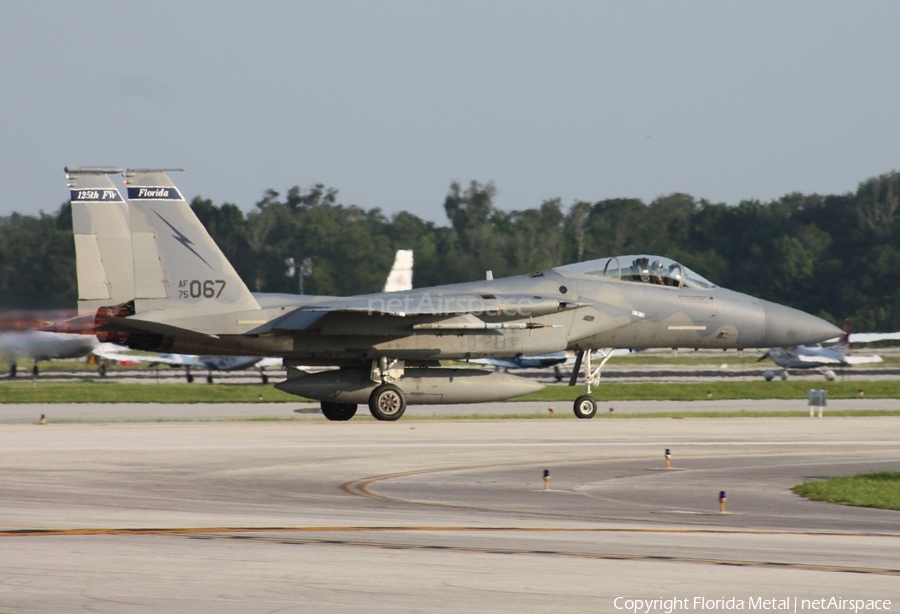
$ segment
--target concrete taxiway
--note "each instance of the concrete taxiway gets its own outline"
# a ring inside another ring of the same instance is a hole
[[[137,403],[108,403],[0,404],[0,423],[21,423],[36,422],[43,413],[52,422],[90,421],[95,422],[181,420],[323,419],[318,403],[298,402],[281,403],[201,403],[185,404]],[[619,416],[654,413],[673,413],[793,411],[809,411],[806,399],[786,401],[770,400],[709,400],[698,401],[627,401],[599,402],[599,415],[613,413]],[[475,404],[443,405],[409,405],[403,420],[437,417],[496,416],[572,416],[571,402],[564,401],[546,402],[498,402]],[[900,410],[900,399],[863,398],[829,400],[824,412],[827,417],[829,411]],[[368,409],[361,405],[357,417],[371,419]]]
[[[627,599],[828,598],[892,600],[891,612],[900,610],[900,513],[811,502],[791,494],[790,487],[809,479],[880,470],[900,470],[900,417],[845,418],[578,420],[425,420],[328,422],[320,419],[288,422],[16,423],[0,424],[0,612],[462,612],[615,612]],[[664,469],[664,449],[673,451],[673,469]],[[726,513],[719,513],[720,490],[727,491]],[[546,491],[543,471],[551,471]]]

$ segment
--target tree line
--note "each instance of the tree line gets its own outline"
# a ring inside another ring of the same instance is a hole
[[[216,204],[199,196],[190,203],[193,209],[251,289],[262,292],[298,292],[297,278],[287,278],[285,258],[312,259],[314,269],[304,282],[307,294],[349,295],[380,290],[397,248],[415,250],[414,280],[416,287],[480,279],[491,269],[495,277],[529,272],[567,263],[615,255],[646,253],[663,255],[679,261],[722,286],[792,306],[836,322],[851,316],[856,330],[900,330],[900,173],[893,172],[861,181],[855,193],[822,196],[794,193],[770,202],[747,200],[735,205],[716,203],[679,193],[662,196],[649,203],[629,197],[564,205],[559,199],[547,200],[534,208],[504,212],[494,206],[496,187],[490,183],[452,183],[443,203],[449,225],[438,225],[405,211],[387,217],[382,211],[339,202],[338,190],[317,184],[307,188],[293,187],[284,194],[269,189],[247,214],[233,203]],[[0,308],[73,308],[77,298],[70,204],[65,202],[55,214],[0,216]]]

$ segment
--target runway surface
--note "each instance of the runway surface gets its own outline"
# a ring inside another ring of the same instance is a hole
[[[180,420],[206,420],[301,419],[324,420],[318,403],[304,402],[281,403],[210,403],[176,404],[145,403],[93,404],[88,403],[18,404],[0,404],[0,423],[36,423],[43,413],[51,422],[88,421],[93,422]],[[698,401],[631,401],[599,402],[599,414],[614,414],[618,416],[654,413],[673,413],[791,411],[808,411],[807,400],[711,400]],[[419,418],[482,416],[572,416],[572,403],[565,401],[548,402],[499,402],[451,405],[413,405],[408,407],[403,420]],[[823,413],[827,416],[830,411],[888,410],[900,410],[900,399],[857,398],[830,400]],[[356,419],[371,418],[366,406],[360,406]]]
[[[888,611],[900,611],[900,512],[813,503],[792,494],[789,487],[810,479],[880,470],[900,470],[900,417],[845,418],[578,420],[425,420],[328,422],[320,418],[290,422],[217,422],[0,424],[0,612],[619,612],[629,599],[688,598],[690,606],[679,611],[730,612],[724,600],[779,599],[797,600],[825,598],[891,600]],[[95,407],[94,412],[117,417],[117,405]],[[672,450],[674,469],[664,469],[664,449]],[[726,513],[719,513],[718,494],[727,492]],[[544,490],[543,471],[550,470],[549,490]],[[713,600],[702,610],[693,599]]]

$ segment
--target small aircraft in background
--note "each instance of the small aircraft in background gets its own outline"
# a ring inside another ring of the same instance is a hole
[[[573,352],[559,351],[550,353],[534,355],[526,355],[506,357],[469,359],[465,362],[470,363],[492,365],[496,370],[523,369],[538,369],[553,368],[556,381],[562,381],[565,377],[559,366],[576,360]]]
[[[845,321],[844,334],[836,344],[827,347],[802,345],[787,347],[778,347],[770,348],[759,360],[770,359],[779,366],[781,370],[766,370],[763,375],[766,381],[771,381],[777,376],[784,380],[788,378],[788,369],[816,369],[829,381],[835,380],[836,375],[832,368],[839,367],[845,367],[861,364],[872,364],[884,362],[879,355],[857,356],[848,355],[852,327],[849,319]],[[868,343],[886,338],[890,335],[868,334]]]
[[[397,292],[408,291],[412,289],[413,269],[413,250],[405,249],[401,249],[396,251],[395,259],[384,286],[383,292]]]
[[[577,359],[576,352],[560,351],[551,353],[535,355],[526,355],[509,357],[470,359],[465,362],[492,365],[496,370],[525,369],[553,369],[553,376],[558,383],[572,375],[563,372],[562,365],[574,365]],[[627,353],[628,349],[621,352]]]
[[[36,377],[39,373],[38,362],[54,359],[79,358],[86,356],[99,345],[98,338],[79,334],[62,334],[32,330],[0,333],[0,359],[8,364],[9,368],[8,373],[10,377],[17,377],[17,359],[33,360],[32,375]]]
[[[477,359],[471,359],[466,362],[488,364],[498,368],[513,369],[520,369],[547,368],[556,366],[570,362],[574,362],[575,357],[573,352],[560,351],[544,354],[534,355]]]
[[[214,356],[171,354],[135,354],[128,352],[127,348],[123,348],[110,344],[103,344],[94,351],[94,355],[101,359],[114,362],[121,365],[129,365],[145,363],[152,367],[161,364],[168,365],[172,367],[185,369],[187,382],[191,384],[194,380],[192,369],[207,370],[207,383],[213,383],[212,371],[236,371],[254,368],[258,370],[263,384],[268,383],[268,376],[265,370],[269,368],[282,368],[282,358],[266,358],[250,356]],[[109,349],[110,345],[118,349]]]

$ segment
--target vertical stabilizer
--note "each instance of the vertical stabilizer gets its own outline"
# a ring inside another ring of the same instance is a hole
[[[117,305],[131,300],[134,296],[131,237],[128,222],[127,205],[109,175],[123,172],[123,169],[108,167],[66,167],[67,183],[70,190],[76,257],[79,314],[94,313],[99,307]]]
[[[164,309],[191,309],[201,314],[205,311],[212,313],[260,309],[257,302],[164,170],[126,170],[126,179],[134,263],[135,313]]]
[[[850,337],[852,332],[852,325],[851,320],[847,318],[844,323],[844,335],[842,335],[838,343],[829,348],[843,356],[847,354],[849,350]]]
[[[412,289],[413,261],[413,250],[398,250],[395,256],[395,260],[384,287],[384,292],[390,292],[407,291]]]

